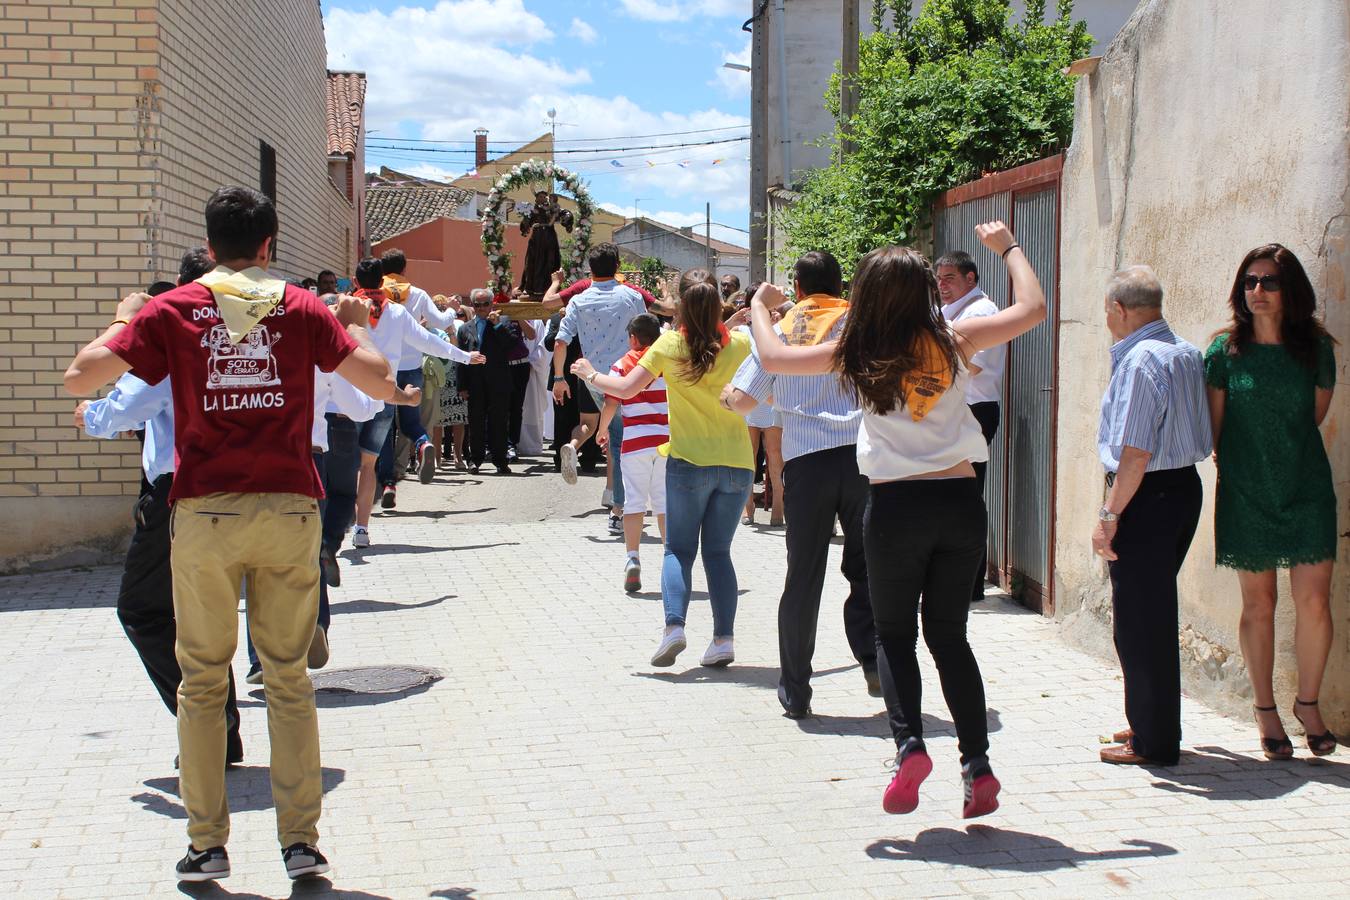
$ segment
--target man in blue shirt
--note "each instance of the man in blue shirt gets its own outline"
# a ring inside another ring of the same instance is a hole
[[[860,407],[835,374],[807,376],[775,376],[764,371],[752,344],[752,356],[746,359],[722,395],[723,405],[744,415],[769,398],[783,422],[784,490],[786,521],[787,574],[778,614],[780,657],[779,699],[789,719],[810,716],[812,661],[822,592],[836,517],[844,530],[842,570],[851,587],[843,606],[845,633],[872,696],[882,695],[863,541],[863,514],[868,500],[868,484],[857,468],[856,445],[861,415]],[[840,266],[831,254],[814,250],[797,261],[794,268],[794,289],[798,302],[777,330],[785,343],[815,343],[838,339],[846,313]]]
[[[1181,734],[1177,577],[1199,521],[1203,490],[1194,464],[1209,456],[1212,445],[1201,354],[1197,348],[1176,336],[1162,316],[1163,288],[1149,266],[1133,266],[1113,275],[1106,292],[1106,320],[1113,338],[1111,378],[1102,405],[1097,449],[1110,487],[1092,538],[1093,551],[1108,561],[1112,591],[1114,638],[1123,673],[1128,728],[1114,734],[1117,744],[1100,750],[1101,761],[1116,764],[1175,764],[1179,759]]]
[[[177,693],[182,674],[175,653],[176,631],[172,589],[169,494],[175,472],[173,403],[170,378],[152,386],[129,373],[124,373],[106,398],[81,402],[75,409],[75,425],[94,438],[116,438],[119,434],[145,428],[142,456],[143,481],[134,512],[135,527],[125,561],[117,601],[117,616],[167,709],[177,716]],[[242,763],[243,752],[234,676],[230,668],[226,706],[227,740],[226,765]],[[181,259],[178,284],[190,283],[215,267],[204,247],[187,252]]]

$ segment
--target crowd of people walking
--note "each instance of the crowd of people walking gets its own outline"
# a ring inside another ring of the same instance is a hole
[[[673,298],[622,283],[613,244],[592,247],[589,278],[565,288],[556,272],[543,297],[558,310],[551,320],[518,320],[484,288],[464,298],[433,296],[409,281],[402,252],[361,260],[349,295],[326,270],[311,291],[268,274],[279,221],[270,199],[244,187],[218,189],[205,207],[207,246],[185,254],[177,282],[125,297],[110,325],[72,360],[64,382],[77,397],[117,381],[107,397],[78,404],[74,423],[94,438],[143,430],[143,481],[117,614],[178,728],[180,783],[191,845],[174,870],[179,881],[210,881],[230,874],[224,768],[243,759],[233,672],[240,590],[246,595],[251,682],[265,685],[271,742],[271,775],[284,868],[293,879],[329,869],[317,845],[321,795],[317,716],[307,671],[330,657],[328,589],[341,587],[341,545],[372,546],[372,507],[393,508],[404,472],[431,483],[439,466],[512,475],[548,394],[552,394],[557,469],[566,485],[605,461],[610,531],[623,537],[622,589],[642,590],[641,538],[650,513],[663,543],[660,583],[664,619],[650,665],[671,667],[688,645],[693,566],[701,557],[712,613],[701,666],[733,664],[739,582],[731,545],[756,512],[752,489],[762,468],[771,527],[784,524],[787,573],[778,606],[779,700],[789,719],[812,716],[812,660],[835,524],[842,528],[843,628],[868,694],[882,701],[898,752],[881,806],[894,815],[914,811],[934,765],[925,738],[917,640],[922,631],[955,726],[966,819],[996,811],[1001,787],[990,759],[985,685],[967,634],[970,605],[984,595],[987,531],[983,478],[999,419],[1007,344],[1046,319],[1046,299],[1031,264],[1003,222],[979,225],[974,238],[1007,265],[1013,301],[1002,310],[981,291],[971,255],[953,251],[933,263],[911,247],[878,247],[848,267],[821,250],[798,259],[791,286],[741,285],[699,269],[683,273]],[[1264,755],[1281,760],[1295,753],[1273,702],[1275,570],[1290,569],[1296,615],[1297,699],[1293,710],[1314,756],[1337,748],[1317,705],[1332,641],[1330,586],[1337,541],[1334,485],[1320,430],[1334,386],[1334,343],[1318,319],[1312,286],[1293,252],[1275,243],[1254,249],[1241,261],[1228,299],[1232,320],[1204,353],[1172,333],[1163,315],[1163,287],[1147,265],[1118,271],[1105,287],[1105,321],[1114,341],[1097,445],[1105,476],[1093,548],[1108,564],[1127,724],[1100,753],[1104,763],[1172,765],[1182,752],[1177,577],[1200,522],[1203,492],[1196,464],[1217,461],[1216,563],[1238,570],[1242,596],[1241,638]]]

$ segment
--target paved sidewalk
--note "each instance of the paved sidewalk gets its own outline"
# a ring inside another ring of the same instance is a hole
[[[696,666],[711,628],[706,600],[697,595],[690,614],[690,646],[672,670],[654,670],[647,662],[660,632],[659,545],[644,546],[645,592],[629,598],[620,590],[622,549],[604,533],[596,478],[570,489],[537,466],[535,476],[504,479],[440,475],[431,486],[404,483],[396,515],[376,516],[371,550],[343,553],[343,587],[333,592],[332,668],[405,664],[436,667],[446,678],[423,691],[393,695],[320,695],[326,794],[321,843],[335,871],[294,896],[453,898],[506,896],[609,897],[1219,896],[1223,898],[1341,894],[1350,850],[1350,752],[1321,761],[1274,763],[1259,758],[1255,727],[1185,704],[1187,756],[1173,770],[1106,767],[1097,761],[1098,736],[1122,725],[1119,679],[1113,669],[1060,643],[1052,625],[996,597],[975,609],[971,634],[988,684],[994,765],[1005,787],[1000,811],[972,826],[962,821],[956,748],[934,673],[925,665],[933,773],[916,814],[885,816],[879,804],[893,750],[880,709],[847,651],[839,611],[843,580],[832,570],[821,620],[813,719],[783,719],[776,698],[776,607],[784,569],[782,531],[742,528],[733,550],[742,584],[735,665],[720,671]],[[169,870],[187,843],[174,769],[175,731],[115,619],[116,567],[0,579],[0,625],[8,651],[0,665],[0,895],[28,898],[177,896]],[[266,721],[260,689],[241,699],[247,765],[229,774],[234,877],[194,897],[283,897],[292,894],[278,855],[267,778]]]

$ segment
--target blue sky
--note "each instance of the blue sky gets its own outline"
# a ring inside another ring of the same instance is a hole
[[[722,68],[725,61],[749,63],[749,35],[739,28],[751,12],[748,0],[324,0],[329,67],[367,72],[367,167],[386,166],[430,177],[453,177],[471,169],[473,128],[488,128],[490,142],[525,142],[548,130],[546,111],[557,109],[559,151],[587,149],[586,153],[560,153],[559,162],[584,174],[598,203],[628,216],[635,211],[677,225],[703,223],[705,202],[713,203],[713,221],[744,230],[748,221],[749,140],[663,150],[607,149],[720,141],[749,135],[749,74]],[[745,233],[714,227],[714,236],[745,245]],[[492,151],[505,152],[511,143],[493,143]],[[392,143],[406,149],[376,149]],[[415,144],[408,140],[451,142]]]

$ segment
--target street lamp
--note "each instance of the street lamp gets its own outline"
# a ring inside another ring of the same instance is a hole
[[[750,73],[752,71],[751,67],[743,64],[729,62],[725,62],[722,66],[723,68]]]

